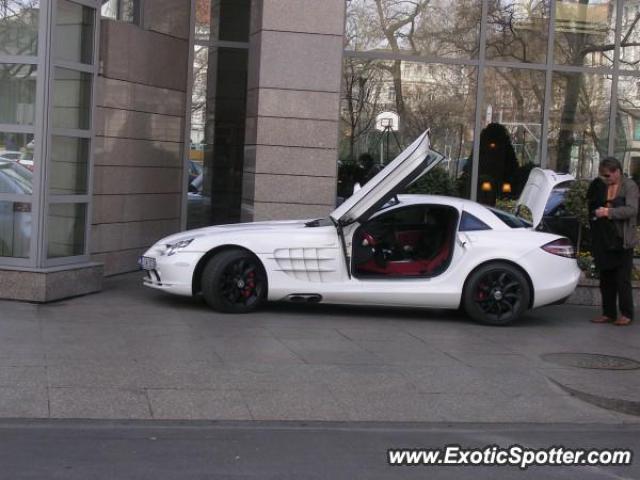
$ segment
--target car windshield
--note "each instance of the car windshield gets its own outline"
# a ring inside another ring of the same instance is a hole
[[[489,211],[490,211],[504,223],[512,228],[528,228],[532,227],[532,224],[521,218],[515,215],[496,208],[487,207]]]

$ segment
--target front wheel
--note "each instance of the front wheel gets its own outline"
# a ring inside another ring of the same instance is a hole
[[[508,264],[500,262],[484,265],[470,275],[463,293],[463,305],[467,314],[475,320],[481,323],[491,325],[506,325],[514,321],[528,308],[530,301],[530,293],[528,281],[518,269]]]
[[[257,309],[265,302],[267,294],[267,278],[261,263],[256,256],[247,251],[234,249],[221,252],[217,254],[209,261],[204,270],[202,280],[202,290],[205,301],[215,310],[227,313],[246,313]]]

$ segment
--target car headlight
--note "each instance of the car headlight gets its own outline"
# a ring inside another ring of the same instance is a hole
[[[183,240],[171,244],[167,244],[166,247],[167,248],[166,253],[167,256],[170,256],[185,248],[190,244],[191,244],[194,239],[192,237],[191,239]]]

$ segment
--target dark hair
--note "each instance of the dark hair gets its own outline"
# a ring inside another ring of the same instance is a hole
[[[614,157],[610,156],[601,160],[599,164],[599,169],[601,170],[605,169],[609,171],[613,171],[617,170],[622,171],[622,166],[619,160]]]

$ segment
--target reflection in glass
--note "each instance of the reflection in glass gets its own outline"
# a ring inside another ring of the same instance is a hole
[[[616,124],[615,153],[616,158],[623,162],[624,170],[630,174],[636,181],[640,181],[640,79],[633,77],[620,77],[618,85],[618,100]]]
[[[548,28],[548,23],[550,11],[550,0],[494,0],[489,2],[489,14],[487,24],[488,30],[486,55],[489,60],[501,60],[535,63],[545,63],[547,50]]]
[[[0,123],[30,125],[34,125],[35,115],[36,77],[36,65],[0,63]]]
[[[620,68],[633,69],[638,69],[640,62],[640,4],[635,1],[623,1],[624,5],[622,15],[622,26],[619,35],[621,44],[620,47],[620,59],[621,61]]]
[[[86,204],[50,204],[49,208],[48,229],[48,258],[54,258],[80,255],[84,254],[86,214]]]
[[[102,0],[101,12],[101,16],[105,18],[109,18],[139,25],[140,23],[140,0]]]
[[[483,109],[484,129],[481,133],[479,164],[479,185],[487,181],[492,183],[492,197],[517,198],[521,192],[532,167],[540,164],[540,151],[544,97],[545,73],[533,70],[502,68],[486,68],[485,73],[485,91]],[[478,187],[479,197],[483,190]]]
[[[5,132],[0,131],[0,163],[10,162],[14,162],[21,165],[32,172],[34,166],[34,157],[33,155],[35,143],[33,134]]]
[[[33,173],[26,166],[22,165],[16,161],[11,161],[0,159],[0,193],[16,194],[21,195],[29,195],[32,193],[33,185]]]
[[[345,48],[349,50],[402,52],[433,57],[458,58],[476,58],[478,54],[481,8],[481,0],[444,0],[436,2],[428,0],[403,1],[393,0],[352,0],[347,3],[347,19],[345,39]]]
[[[0,257],[25,258],[29,258],[30,243],[32,227],[31,203],[18,202],[0,201]],[[0,164],[0,185],[2,181],[2,167]]]
[[[248,63],[248,50],[232,48],[196,48],[192,113],[193,123],[189,178],[188,227],[237,222],[240,218],[240,205],[244,156],[244,143],[246,112],[246,83]]]
[[[196,16],[195,23],[196,41],[218,40],[225,41],[248,42],[249,38],[250,8],[252,0],[199,0],[196,3]]]
[[[89,157],[89,139],[52,136],[51,155],[50,192],[53,194],[83,194],[87,192],[88,159]]]
[[[139,24],[140,0],[121,0],[119,8],[119,15],[118,19],[130,23]]]
[[[101,16],[105,18],[110,18],[116,20],[118,17],[118,8],[119,0],[103,0],[101,7]]]
[[[39,0],[2,0],[0,3],[0,54],[33,56],[37,55],[38,32]]]
[[[94,9],[71,2],[67,0],[58,0],[58,8],[56,17],[55,36],[55,59],[92,64],[93,48],[93,37]]]
[[[370,157],[376,165],[385,165],[424,130],[431,128],[432,147],[444,155],[445,159],[435,174],[442,179],[441,186],[444,191],[430,192],[469,196],[468,180],[470,173],[476,91],[476,71],[473,67],[405,62],[369,61],[345,58],[341,113],[341,131],[339,173],[339,196],[345,197],[351,194],[354,183],[368,178],[367,169]],[[376,126],[376,117],[382,112],[391,112],[398,114],[398,130]],[[429,187],[419,182],[414,191]]]
[[[597,164],[607,154],[609,130],[611,79],[603,75],[554,72],[552,82],[552,92],[549,131],[548,167],[561,172],[568,172],[580,177],[587,178],[597,175]]]
[[[86,129],[90,128],[91,81],[91,75],[84,72],[80,72],[62,68],[55,68],[54,90],[53,123],[54,128]]]
[[[614,36],[616,17],[615,0],[558,0],[556,4],[555,49],[555,64],[583,66],[611,66],[613,62],[614,50]]]

